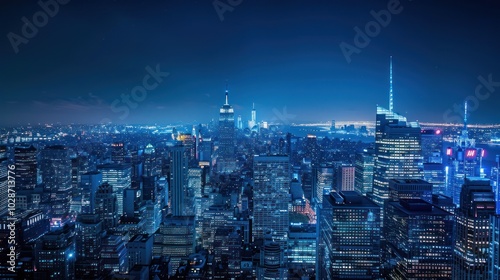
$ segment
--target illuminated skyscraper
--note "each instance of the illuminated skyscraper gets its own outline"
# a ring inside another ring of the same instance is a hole
[[[337,174],[336,176],[337,180],[336,184],[336,188],[338,192],[343,191],[354,191],[355,189],[355,166],[347,165],[342,165],[337,168]]]
[[[171,148],[170,156],[171,164],[171,176],[170,180],[171,194],[171,207],[173,216],[194,216],[194,197],[190,197],[188,191],[188,156],[185,147],[180,145]]]
[[[117,199],[118,206],[117,213],[120,218],[123,214],[123,200],[124,190],[131,187],[131,166],[123,164],[103,164],[105,165],[100,165],[96,168],[102,173],[102,182],[108,182],[112,187]]]
[[[253,210],[254,220],[252,229],[254,240],[263,240],[266,233],[271,233],[273,240],[280,244],[282,249],[286,248],[288,239],[289,225],[289,220],[290,184],[291,180],[290,165],[288,156],[275,155],[267,156],[261,156],[255,155],[253,165],[254,173],[254,183]]]
[[[446,150],[448,173],[448,180],[445,195],[452,197],[453,201],[458,207],[460,206],[461,192],[461,187],[466,177],[481,176],[481,172],[480,167],[484,153],[483,149],[475,147],[475,139],[469,138],[469,135],[467,125],[467,102],[464,103],[464,127],[460,135],[455,138],[453,147],[448,147]]]
[[[491,226],[490,239],[489,243],[490,243],[489,255],[488,264],[489,279],[500,279],[500,215],[491,215]]]
[[[365,151],[361,153],[356,154],[355,169],[355,190],[360,193],[364,195],[372,192],[373,181],[374,157],[373,153],[375,152],[371,149]]]
[[[81,177],[81,181],[80,186],[81,184],[82,200],[81,202],[82,206],[82,213],[90,214],[95,213],[95,209],[96,195],[98,189],[102,182],[102,173],[95,171],[94,171],[83,174]]]
[[[374,178],[373,187],[373,198],[376,203],[382,206],[384,201],[388,199],[389,190],[388,179],[423,179],[423,169],[421,145],[421,133],[419,124],[415,122],[408,122],[405,117],[380,107],[377,107],[375,144]]]
[[[74,279],[75,275],[75,258],[76,260],[75,247],[74,232],[72,228],[68,227],[63,229],[45,234],[36,244],[35,255],[36,264],[35,279],[60,279],[58,280]]]
[[[366,197],[352,191],[341,193],[333,192],[323,198],[323,203],[320,212],[320,222],[319,226],[320,230],[318,251],[319,275],[318,279],[378,279],[380,275],[380,262],[381,258],[380,245],[381,230],[380,223],[380,207],[376,204]]]
[[[229,173],[233,171],[236,167],[235,150],[235,127],[234,110],[232,106],[228,102],[228,91],[226,87],[225,104],[220,108],[219,127],[219,144],[217,162],[217,168],[219,172],[225,173]]]
[[[388,263],[395,264],[387,279],[451,279],[452,255],[453,240],[452,242],[453,216],[451,213],[444,211],[421,199],[403,199],[398,202],[387,202],[386,209],[386,236],[388,251],[392,261]]]
[[[99,215],[95,214],[79,214],[75,227],[76,259],[75,271],[78,279],[97,279],[102,270],[101,256],[101,247],[103,231],[102,223],[99,219]]]
[[[125,158],[126,154],[125,147],[123,142],[116,142],[111,144],[111,149],[112,147],[111,154],[111,159],[113,163],[118,164],[122,164],[125,162]]]
[[[37,149],[33,146],[28,147],[17,147],[14,149],[15,153],[14,157],[16,166],[15,179],[16,177],[16,190],[32,190],[36,187],[37,181]]]
[[[253,103],[252,107],[251,116],[251,120],[248,121],[248,128],[251,130],[255,128],[256,130],[255,126],[257,125],[256,114],[255,104]]]
[[[106,230],[110,229],[116,226],[118,219],[117,215],[117,211],[118,205],[116,196],[111,185],[106,182],[99,186],[96,194],[95,211],[99,215],[99,219],[103,222],[103,229]]]
[[[69,151],[66,147],[58,145],[44,148],[41,152],[41,173],[44,186],[46,192],[50,193],[50,205],[51,211],[49,215],[51,219],[51,227],[57,228],[64,225],[69,213],[72,192],[71,177],[71,161]]]
[[[456,212],[455,235],[455,240],[453,256],[453,266],[452,279],[487,279],[488,273],[488,262],[489,256],[491,228],[490,217],[495,214],[495,203],[494,194],[489,180],[476,177],[466,178],[461,191],[461,203]]]

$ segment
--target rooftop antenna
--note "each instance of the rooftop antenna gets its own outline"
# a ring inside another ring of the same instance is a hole
[[[226,83],[225,98],[225,105],[229,105],[228,100],[228,82],[226,79]]]
[[[464,130],[467,130],[467,101],[465,101],[464,108]]]
[[[390,56],[390,92],[389,107],[389,111],[392,112],[393,112],[394,107],[393,100],[393,83],[392,60],[392,56]]]

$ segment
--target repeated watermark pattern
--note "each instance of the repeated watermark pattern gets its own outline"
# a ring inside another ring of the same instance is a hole
[[[224,13],[228,12],[233,12],[234,8],[240,5],[243,1],[244,0],[214,0],[212,4],[221,22],[224,21]]]
[[[29,40],[33,38],[38,34],[39,28],[42,28],[48,24],[49,18],[53,18],[58,14],[60,9],[60,5],[64,5],[68,4],[71,0],[51,0],[45,1],[39,0],[38,4],[42,9],[34,13],[31,20],[26,17],[22,17],[21,20],[24,24],[22,26],[20,35],[13,32],[8,32],[7,37],[16,55],[19,51],[19,47],[21,44],[25,44],[29,43]]]
[[[481,75],[477,77],[479,83],[476,85],[474,94],[466,97],[463,103],[459,104],[454,104],[452,110],[451,108],[445,111],[443,115],[443,120],[448,123],[459,123],[463,122],[465,116],[464,107],[466,102],[468,112],[473,112],[477,110],[480,105],[480,101],[484,101],[490,98],[491,94],[495,92],[497,87],[500,87],[500,81],[494,81],[491,72],[486,79]]]
[[[339,44],[339,46],[347,62],[351,63],[352,59],[351,58],[352,55],[361,53],[361,50],[367,47],[370,43],[372,39],[380,34],[382,30],[382,28],[386,28],[390,23],[392,19],[392,15],[400,14],[403,10],[403,6],[401,4],[399,0],[390,0],[387,4],[387,9],[383,9],[378,12],[371,10],[370,13],[374,20],[370,21],[366,23],[363,30],[359,26],[354,27],[355,34],[353,40],[353,44],[348,43],[344,41]]]
[[[285,105],[280,112],[277,108],[273,108],[273,117],[271,120],[272,123],[280,123],[284,125],[290,125],[292,120],[296,118],[296,115],[288,113],[287,111],[287,107]]]
[[[171,74],[168,72],[162,72],[158,63],[154,69],[150,66],[146,66],[145,69],[148,74],[145,75],[142,80],[142,85],[135,86],[131,91],[130,94],[121,94],[119,98],[115,99],[110,106],[112,112],[115,113],[120,114],[119,119],[123,120],[129,116],[131,109],[135,109],[140,105],[138,104],[142,102],[146,99],[148,95],[148,91],[152,91],[156,89],[163,80]],[[107,118],[103,118],[100,123],[103,124],[112,123],[111,119]]]

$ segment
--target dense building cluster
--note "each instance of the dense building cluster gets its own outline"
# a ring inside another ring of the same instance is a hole
[[[354,141],[337,134],[334,121],[328,135],[295,135],[284,126],[257,121],[255,106],[246,127],[240,115],[236,122],[227,91],[218,122],[162,130],[128,126],[110,128],[104,125],[71,130],[51,139],[8,140],[0,148],[0,278],[6,279],[166,279],[499,279],[500,264],[499,260],[498,167],[483,164],[484,150],[475,146],[466,123],[460,135],[447,147],[443,139],[445,132],[440,128],[424,128],[389,109],[378,107],[374,132],[375,141]],[[15,205],[8,203],[8,182],[15,181]],[[15,247],[14,267],[9,264],[11,245]],[[372,132],[364,126],[357,134],[367,136]],[[8,171],[13,164],[16,168],[12,177]]]

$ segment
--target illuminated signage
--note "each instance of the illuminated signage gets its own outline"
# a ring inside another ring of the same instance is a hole
[[[451,156],[453,153],[453,152],[452,148],[447,148],[446,153],[447,156]]]
[[[477,153],[477,150],[475,149],[467,149],[466,152],[466,158],[475,158]]]

